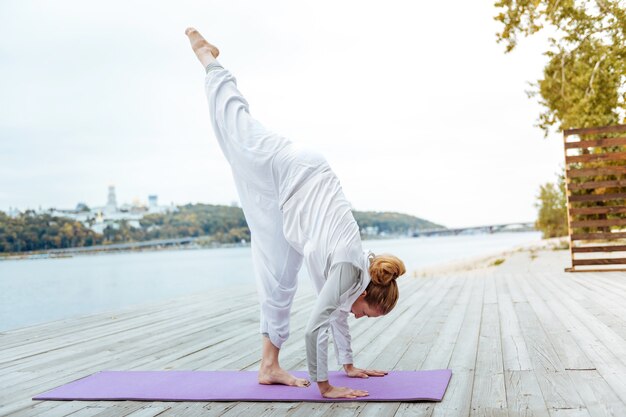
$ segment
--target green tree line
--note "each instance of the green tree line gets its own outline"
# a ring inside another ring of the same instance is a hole
[[[135,242],[160,239],[191,237],[210,237],[213,242],[225,243],[250,242],[250,233],[242,209],[238,207],[202,204],[189,204],[177,207],[179,211],[146,215],[140,221],[140,227],[132,227],[127,221],[120,221],[114,226],[107,226],[100,235],[79,222],[68,218],[36,213],[30,210],[12,218],[0,210],[0,253],[35,251],[44,251],[50,249],[80,247],[105,244]],[[354,216],[361,229],[368,227],[376,227],[379,233],[393,234],[403,234],[415,229],[441,227],[425,220],[407,214],[384,212],[362,212],[354,211]]]
[[[436,228],[444,228],[442,226],[420,218],[402,213],[392,212],[355,211],[354,211],[352,212],[361,230],[368,227],[373,227],[377,229],[378,233],[382,233],[396,235],[404,234],[413,230]]]
[[[11,217],[0,210],[0,252],[19,252],[44,250],[58,248],[65,248],[98,245],[104,242],[104,236],[96,233],[79,222],[67,218],[52,216],[48,214],[38,214],[29,210],[16,217]]]

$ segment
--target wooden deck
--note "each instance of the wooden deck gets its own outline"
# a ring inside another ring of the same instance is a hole
[[[0,334],[0,415],[31,416],[198,416],[202,415],[247,416],[534,416],[626,416],[626,273],[590,273],[568,274],[562,272],[570,253],[547,251],[532,255],[527,252],[516,253],[499,266],[467,273],[402,278],[400,304],[387,317],[351,321],[357,366],[404,370],[451,368],[454,374],[442,403],[260,403],[31,401],[32,396],[101,370],[238,369],[251,370],[257,367],[260,353],[255,292],[247,290],[213,292],[120,311],[49,323]],[[304,369],[303,328],[315,297],[305,288],[298,293],[292,318],[292,336],[282,350],[282,365],[289,369]]]

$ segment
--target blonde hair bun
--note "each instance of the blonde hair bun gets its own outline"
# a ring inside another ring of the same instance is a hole
[[[375,285],[388,286],[400,276],[404,274],[406,271],[404,263],[398,257],[388,254],[380,254],[382,255],[377,255],[371,258],[369,269],[371,280]]]

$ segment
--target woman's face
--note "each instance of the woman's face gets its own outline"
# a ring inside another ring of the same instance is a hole
[[[365,290],[357,299],[352,306],[351,311],[357,319],[364,317],[378,317],[382,315],[378,308],[371,306],[365,301],[365,297],[367,293]]]

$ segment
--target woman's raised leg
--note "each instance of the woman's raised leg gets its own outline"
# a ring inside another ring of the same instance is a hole
[[[234,77],[217,63],[218,49],[209,43],[194,28],[188,28],[185,32],[198,59],[207,70],[206,89],[212,123],[215,135],[232,169],[242,208],[252,235],[252,254],[261,309],[260,330],[262,334],[262,358],[257,381],[262,384],[280,384],[303,387],[311,385],[306,379],[296,378],[280,367],[279,360],[280,348],[289,335],[289,314],[297,286],[297,275],[302,263],[302,255],[293,249],[285,239],[282,229],[282,215],[279,209],[277,185],[274,180],[272,165],[275,154],[289,144],[288,140],[267,130],[249,115],[247,103],[237,88]]]

